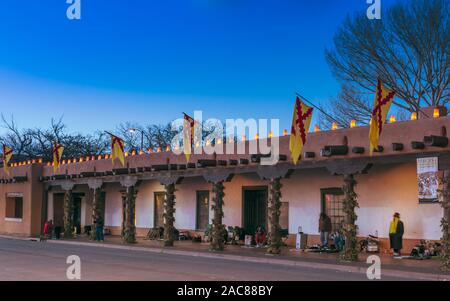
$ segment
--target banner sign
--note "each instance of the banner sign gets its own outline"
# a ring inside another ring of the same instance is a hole
[[[418,194],[419,202],[437,202],[438,200],[439,179],[438,170],[438,157],[428,157],[426,158],[417,158],[417,168],[418,190]]]

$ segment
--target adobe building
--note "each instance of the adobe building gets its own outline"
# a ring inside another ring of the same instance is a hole
[[[281,178],[282,202],[280,224],[282,229],[288,229],[290,236],[288,243],[293,244],[299,227],[309,235],[308,245],[318,242],[318,221],[320,212],[325,212],[331,217],[334,229],[339,228],[344,215],[342,206],[344,174],[353,174],[357,183],[355,190],[358,196],[357,221],[358,237],[365,237],[371,234],[378,234],[382,239],[382,248],[388,248],[388,232],[393,213],[399,211],[405,226],[404,247],[407,252],[421,239],[440,240],[442,233],[440,227],[443,210],[438,200],[419,197],[419,187],[426,192],[433,183],[426,182],[435,174],[442,179],[443,170],[450,170],[450,147],[446,134],[450,127],[450,117],[442,110],[440,116],[433,117],[433,111],[428,111],[428,118],[420,114],[418,119],[386,124],[380,140],[381,150],[369,156],[369,128],[365,126],[310,133],[304,149],[301,162],[296,166],[291,163],[289,149],[289,136],[280,137],[280,160],[275,166],[264,166],[260,164],[260,156],[253,154],[235,155],[192,155],[188,165],[184,156],[166,152],[131,154],[126,157],[126,169],[117,164],[113,166],[110,158],[81,158],[68,160],[55,175],[51,165],[37,161],[29,161],[19,166],[11,167],[9,177],[0,170],[0,233],[34,236],[41,234],[43,220],[52,219],[56,225],[63,225],[63,200],[65,191],[71,191],[74,203],[73,221],[80,230],[93,223],[92,206],[94,192],[102,194],[105,226],[114,235],[120,235],[124,214],[121,192],[128,187],[135,187],[138,191],[135,206],[137,236],[145,236],[151,228],[163,225],[165,189],[163,184],[176,184],[175,227],[179,229],[202,232],[211,221],[212,182],[224,181],[225,191],[223,225],[243,227],[247,233],[253,233],[258,225],[268,226],[267,209],[269,179],[276,177]],[[425,178],[418,177],[418,161],[421,165],[424,157],[432,169],[425,168]]]

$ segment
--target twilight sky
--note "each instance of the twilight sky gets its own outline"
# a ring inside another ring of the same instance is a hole
[[[180,0],[81,0],[81,20],[67,20],[65,0],[38,1],[34,0],[2,0],[0,7],[0,95],[1,113],[8,117],[12,115],[20,127],[48,126],[51,117],[62,117],[71,130],[88,133],[98,129],[111,129],[121,122],[130,121],[141,123],[165,123],[180,117],[182,111],[203,110],[203,118],[280,118],[282,129],[290,126],[294,101],[294,92],[298,91],[313,101],[324,101],[338,92],[339,86],[331,74],[324,58],[324,49],[331,46],[334,32],[345,17],[359,11],[364,13],[367,8],[366,0]],[[383,9],[394,0],[382,0]]]

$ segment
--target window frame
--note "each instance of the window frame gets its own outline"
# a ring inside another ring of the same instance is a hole
[[[197,190],[196,193],[196,212],[195,223],[195,227],[197,231],[204,231],[208,226],[210,219],[210,201],[211,203],[210,195],[210,191],[208,190]],[[208,203],[207,207],[208,217],[205,229],[201,229],[199,226],[199,201],[201,201],[199,198],[200,194],[201,194],[203,193],[207,194],[208,199]]]
[[[326,206],[326,195],[341,196],[345,195],[344,194],[344,192],[342,188],[338,187],[333,187],[329,188],[324,188],[320,189],[321,191],[321,213],[324,213],[328,215],[327,209]],[[329,216],[331,220],[332,224],[332,232],[336,231],[335,224],[337,223],[333,223],[332,217],[330,216]]]
[[[4,220],[6,221],[15,222],[21,222],[23,221],[24,213],[24,200],[23,193],[6,193],[5,200],[5,216]],[[13,216],[8,216],[8,209],[9,205],[8,204],[11,200],[12,199],[13,204],[10,206],[13,206],[13,212],[14,212]],[[20,209],[18,205],[18,203],[19,205],[18,200],[20,200]],[[18,212],[20,212],[20,216],[19,217]]]

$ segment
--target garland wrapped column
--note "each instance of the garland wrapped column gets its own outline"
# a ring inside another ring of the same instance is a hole
[[[270,184],[270,194],[269,215],[270,228],[269,237],[269,248],[267,249],[267,253],[274,254],[279,254],[281,251],[282,242],[280,234],[281,227],[279,221],[281,210],[280,212],[281,204],[281,189],[282,185],[279,177],[275,179],[271,179]]]
[[[91,213],[92,221],[92,225],[93,227],[91,233],[91,237],[94,241],[96,237],[96,234],[94,221],[96,220],[96,216],[98,215],[102,215],[104,211],[104,200],[102,199],[104,195],[101,191],[101,188],[103,184],[102,180],[98,179],[89,179],[88,182],[88,187],[91,189],[92,193],[92,209]]]
[[[353,174],[348,174],[344,176],[344,184],[343,188],[344,194],[343,206],[343,210],[345,214],[344,225],[343,230],[345,238],[345,244],[344,249],[341,254],[341,259],[345,261],[358,261],[357,236],[357,227],[355,223],[357,219],[357,216],[355,212],[355,208],[359,207],[357,200],[357,195],[354,190],[356,183]]]
[[[225,194],[224,189],[223,181],[213,183],[212,189],[213,193],[213,202],[212,209],[214,213],[214,217],[212,221],[213,225],[212,226],[212,231],[211,250],[220,251],[224,249],[225,240],[224,236],[226,232],[225,228],[222,222],[224,214],[223,211],[223,206],[224,204],[223,199]]]
[[[74,212],[73,203],[72,190],[66,190],[64,196],[64,203],[63,201],[64,207],[64,237],[68,239],[73,238],[74,223],[73,220],[73,210]]]
[[[99,189],[92,189],[93,196],[92,203],[92,223],[93,227],[91,233],[91,237],[94,241],[96,237],[96,234],[94,222],[96,219],[97,215],[101,214],[100,213],[99,206],[100,201],[100,197],[101,193],[97,190]]]
[[[135,214],[135,202],[137,194],[137,191],[134,186],[130,186],[126,188],[125,206],[126,210],[125,219],[125,227],[123,235],[123,241],[130,244],[132,243],[136,243],[136,237]]]
[[[450,225],[449,227],[450,219],[450,171],[445,171],[443,181],[443,188],[441,192],[442,196],[442,203],[441,203],[443,210],[443,217],[441,222],[442,234],[442,248],[441,252],[442,266],[442,270],[446,272],[450,271]]]
[[[125,234],[127,210],[126,209],[126,203],[127,195],[126,191],[122,191],[121,193],[122,207],[122,217],[121,230],[121,234],[122,240],[125,240]]]
[[[137,193],[136,184],[137,186],[137,178],[132,176],[126,176],[121,178],[120,182],[123,187],[125,187],[125,191],[122,191],[122,224],[121,235],[123,242],[128,243],[136,243],[136,238],[135,215],[135,204]]]
[[[165,184],[165,197],[164,210],[165,208],[164,217],[164,246],[173,246],[175,237],[174,237],[175,207],[175,183]]]

